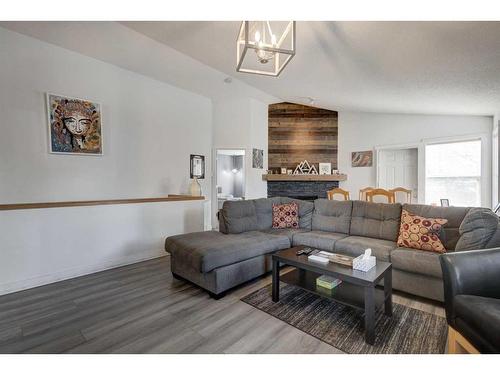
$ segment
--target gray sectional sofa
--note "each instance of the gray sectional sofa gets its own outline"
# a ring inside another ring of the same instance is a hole
[[[438,253],[398,247],[396,243],[398,235],[402,208],[413,214],[431,218],[443,218],[449,220],[439,236],[448,252],[500,247],[500,232],[499,219],[491,210],[483,208],[439,207],[411,204],[385,204],[360,201],[332,201],[321,199],[311,202],[281,197],[242,201],[226,202],[219,214],[220,230],[185,234],[167,237],[164,249],[171,254],[171,270],[175,277],[186,279],[204,288],[215,298],[219,298],[229,289],[271,271],[270,256],[273,252],[293,246],[304,245],[352,256],[361,255],[369,246],[377,259],[391,262],[393,266],[393,289],[443,302],[443,285]],[[272,204],[295,202],[299,205],[299,229],[272,229]]]

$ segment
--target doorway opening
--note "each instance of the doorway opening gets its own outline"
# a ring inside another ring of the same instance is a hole
[[[216,152],[216,189],[215,189],[217,205],[217,211],[221,209],[224,202],[228,200],[241,200],[245,199],[245,149],[218,149]]]
[[[377,187],[385,189],[393,189],[397,187],[401,187],[406,189],[411,190],[411,203],[418,203],[418,147],[399,148],[387,148],[379,149],[377,155]],[[396,193],[396,202],[405,203],[409,203],[406,194]]]

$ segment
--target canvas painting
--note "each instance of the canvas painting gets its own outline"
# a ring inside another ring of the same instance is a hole
[[[257,149],[253,149],[252,167],[255,168],[259,169],[263,169],[263,150]]]
[[[352,152],[352,167],[371,167],[373,162],[373,152],[371,151],[360,151],[358,152]]]
[[[86,100],[50,94],[47,94],[48,118],[49,125],[50,153],[73,154],[102,155],[102,137],[101,108],[100,104]]]

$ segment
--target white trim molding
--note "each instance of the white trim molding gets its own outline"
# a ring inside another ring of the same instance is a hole
[[[443,137],[437,138],[427,138],[422,140],[424,147],[423,173],[422,177],[424,182],[424,194],[422,202],[425,203],[425,182],[426,178],[425,169],[425,146],[439,144],[462,142],[477,140],[481,141],[481,206],[491,208],[491,145],[488,141],[488,135],[485,133],[473,133],[471,134],[466,134],[458,136]]]
[[[426,160],[425,149],[427,145],[461,142],[476,140],[481,140],[481,206],[492,208],[492,194],[490,194],[492,187],[492,163],[491,159],[492,151],[491,145],[488,141],[488,134],[484,133],[472,133],[455,136],[431,138],[424,138],[417,142],[397,144],[392,144],[375,146],[374,160],[374,164],[376,172],[376,185],[379,186],[379,172],[378,168],[379,152],[383,150],[392,150],[416,148],[418,151],[418,203],[425,204],[425,183],[426,179],[425,164]]]

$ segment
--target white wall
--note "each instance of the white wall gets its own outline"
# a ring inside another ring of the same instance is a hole
[[[211,195],[210,172],[211,168],[212,116],[210,99],[122,69],[112,65],[0,28],[0,203],[152,197],[187,192],[189,180],[189,153],[206,155],[207,180],[202,181],[204,194]],[[0,294],[126,263],[161,255],[164,238],[168,235],[203,229],[203,202],[169,203],[138,205],[87,207],[0,212]],[[45,92],[92,99],[102,103],[104,156],[49,155]]]
[[[245,195],[246,199],[250,199],[267,197],[267,183],[262,180],[262,175],[267,170],[268,160],[268,104],[255,99],[245,98],[226,98],[213,100],[213,144],[214,150],[219,149],[245,149]],[[264,150],[264,162],[263,169],[256,169],[252,168],[252,152],[253,148]],[[213,213],[213,226],[217,227],[216,219],[215,215],[217,211],[215,198],[213,201],[212,209]]]
[[[500,164],[499,159],[500,155],[499,150],[500,147],[499,128],[500,115],[497,113],[493,118],[492,143],[492,193],[492,207],[494,208],[499,202],[500,197],[499,186],[499,175]]]
[[[44,209],[0,212],[0,295],[114,267],[166,255],[163,249],[165,238],[170,235],[203,230],[203,202],[193,201],[191,202],[173,202]]]
[[[426,142],[433,139],[471,135],[483,135],[485,140],[483,150],[483,154],[485,182],[483,186],[482,197],[482,205],[489,207],[491,203],[491,150],[492,118],[487,116],[449,116],[390,114],[350,112],[339,112],[339,143],[338,158],[340,171],[348,175],[347,181],[339,183],[342,188],[350,191],[354,198],[358,196],[359,189],[376,184],[376,159],[373,167],[351,168],[351,152],[356,151],[372,150],[376,147],[407,144],[418,145],[420,149],[419,162],[419,190],[423,190],[422,172],[423,164],[422,146]]]
[[[250,192],[246,194],[248,199],[267,197],[267,182],[262,180],[262,174],[266,173],[268,166],[268,104],[252,99],[250,101],[251,116],[249,141],[249,150],[247,157],[248,168],[247,171],[247,188]],[[264,151],[263,169],[252,168],[252,148],[260,149]]]

